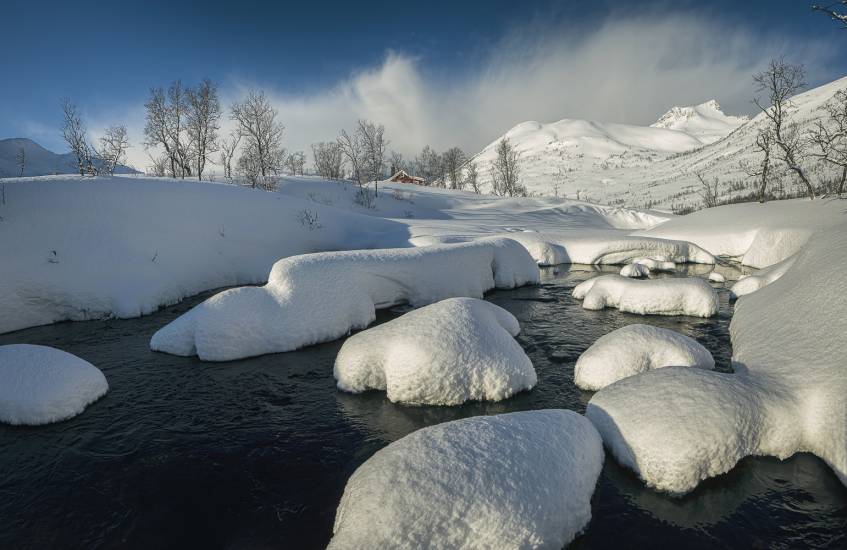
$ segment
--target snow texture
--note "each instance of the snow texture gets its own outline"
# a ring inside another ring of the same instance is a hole
[[[108,392],[108,384],[102,372],[91,364],[69,353],[51,347],[25,344],[0,345],[0,421],[16,425],[41,425],[65,420],[80,414],[87,406]]]
[[[719,283],[724,283],[726,282],[726,278],[723,274],[713,271],[709,273],[708,278],[709,281]]]
[[[536,374],[529,358],[514,338],[521,331],[517,319],[507,311],[486,301],[470,298],[451,298],[410,312],[396,319],[361,332],[347,339],[336,358],[334,372],[340,390],[357,393],[370,389],[385,390],[390,401],[410,404],[457,405],[472,400],[500,401],[522,390],[531,389],[537,381]]]
[[[847,482],[847,411],[844,398],[847,393],[847,372],[844,353],[844,336],[847,331],[847,293],[847,223],[815,234],[783,276],[766,287],[738,300],[731,326],[734,374],[725,374],[697,369],[667,368],[628,378],[597,392],[589,403],[586,414],[600,431],[606,445],[619,462],[635,471],[650,487],[679,495],[692,490],[703,480],[727,472],[745,456],[767,455],[784,459],[798,452],[812,452],[831,466],[843,484]]]
[[[731,296],[736,298],[759,290],[779,279],[790,269],[796,260],[796,256],[792,256],[769,267],[762,269],[755,273],[738,280],[731,288]]]
[[[596,431],[584,417],[567,410],[540,410],[463,419],[418,430],[377,452],[353,473],[347,484],[337,512],[330,549],[399,548],[407,549],[562,548],[586,527],[591,517],[590,500],[602,467],[603,455],[602,443]]]
[[[687,336],[670,330],[643,324],[632,324],[616,330],[601,337],[580,356],[575,366],[574,376],[575,384],[583,390],[596,391],[622,379],[655,369],[673,366],[714,369],[714,361],[710,352],[695,340]]]
[[[583,300],[582,307],[591,310],[598,310],[608,307],[616,308],[621,311],[640,314],[681,315],[708,317],[715,315],[718,310],[718,297],[716,292],[703,278],[668,278],[645,280],[638,280],[612,274],[595,277],[576,286],[573,291],[574,298]]]
[[[672,261],[668,260],[666,256],[656,256],[658,257],[644,258],[638,258],[632,261],[632,263],[644,266],[648,268],[652,271],[668,272],[672,272],[676,270],[676,264]]]
[[[650,268],[642,264],[638,263],[633,263],[623,267],[620,272],[620,275],[624,277],[637,278],[642,278],[650,276]]]
[[[186,313],[155,333],[151,341],[151,349],[179,355],[197,355],[205,361],[225,361],[269,353],[289,351],[344,336],[352,330],[366,328],[375,318],[375,310],[405,303],[418,307],[452,297],[480,297],[491,288],[512,288],[540,282],[538,267],[524,248],[514,241],[502,238],[490,238],[467,243],[406,249],[390,249],[316,253],[285,258],[275,263],[265,286],[235,288],[219,293]]]

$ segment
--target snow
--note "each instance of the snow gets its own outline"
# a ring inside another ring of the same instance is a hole
[[[623,267],[620,271],[620,275],[624,277],[639,278],[648,277],[650,274],[650,269],[646,266],[639,263],[633,263]]]
[[[418,430],[377,452],[355,471],[349,480],[337,511],[330,549],[377,548],[562,548],[584,529],[591,517],[590,501],[604,461],[602,444],[595,430],[584,417],[567,410],[540,410],[463,419]]]
[[[386,390],[390,401],[410,404],[457,405],[472,400],[498,401],[533,387],[537,380],[531,361],[514,338],[520,330],[517,319],[507,311],[489,302],[471,298],[451,298],[413,311],[386,323],[359,333],[347,339],[336,358],[334,372],[340,390],[357,393],[370,389]]]
[[[748,122],[749,118],[745,116],[726,116],[716,100],[711,100],[698,105],[686,107],[674,107],[659,118],[651,127],[682,131],[697,138],[704,144],[712,143],[725,137],[744,123]]]
[[[694,339],[670,330],[643,324],[632,324],[616,330],[601,337],[581,355],[575,365],[574,377],[575,385],[584,390],[596,391],[622,379],[655,369],[673,366],[714,369],[714,362],[711,353]]]
[[[25,344],[0,345],[0,422],[18,425],[39,425],[62,421],[80,414],[89,405],[104,395],[108,390],[108,384],[102,372],[91,364],[69,353],[51,347]]]
[[[621,311],[646,315],[650,314],[667,315],[686,315],[702,317],[714,316],[718,310],[718,296],[714,289],[702,278],[666,278],[646,280],[638,280],[612,274],[600,276],[588,280],[576,286],[573,291],[574,298],[583,300],[582,307],[591,310],[598,310],[607,307],[617,308]]]
[[[731,288],[731,295],[734,297],[739,297],[756,291],[774,282],[784,275],[792,266],[796,259],[795,255],[769,267],[760,270],[755,273],[738,280]]]
[[[366,250],[318,253],[285,258],[274,264],[265,286],[228,289],[212,297],[161,329],[151,338],[151,349],[179,355],[196,355],[206,361],[224,361],[270,353],[288,351],[341,337],[356,329],[366,328],[375,318],[375,310],[405,303],[418,307],[452,297],[480,297],[491,288],[511,288],[539,282],[539,270],[525,249],[514,241],[502,238],[490,238],[467,243],[406,249]]]
[[[632,264],[638,264],[646,267],[653,271],[668,272],[672,272],[676,270],[676,265],[674,261],[670,261],[666,256],[655,256],[657,257],[645,258],[639,258],[632,260]],[[703,262],[706,263],[714,263],[712,262]]]
[[[722,274],[714,271],[709,273],[708,278],[709,281],[717,283],[725,283],[726,281],[726,277]]]
[[[847,383],[843,345],[847,326],[847,295],[842,291],[847,285],[847,223],[817,232],[804,246],[789,269],[778,280],[738,301],[731,325],[734,375],[695,369],[665,368],[623,380],[594,394],[585,413],[602,434],[605,444],[617,460],[637,473],[651,488],[677,494],[693,490],[702,480],[727,472],[746,456],[773,456],[783,459],[801,451],[815,454],[831,466],[842,483],[847,484],[847,417],[844,406]]]

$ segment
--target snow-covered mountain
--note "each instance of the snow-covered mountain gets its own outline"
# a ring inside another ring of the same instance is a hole
[[[17,158],[20,150],[24,150],[26,159],[23,176],[35,176],[59,174],[68,174],[76,172],[76,160],[72,153],[57,154],[47,149],[30,139],[26,138],[0,139],[0,177],[15,177],[21,175],[20,168]],[[125,166],[116,167],[116,173],[136,173],[136,171]]]
[[[728,135],[734,130],[749,120],[748,116],[731,116],[724,114],[716,100],[711,100],[695,106],[681,107],[674,107],[659,118],[651,127],[668,129],[681,131],[695,137],[704,143],[712,143]]]
[[[674,107],[649,127],[568,119],[549,124],[527,122],[519,124],[498,138],[474,157],[484,191],[490,189],[490,167],[496,156],[495,147],[506,136],[520,153],[521,182],[532,193],[551,196],[568,196],[607,204],[640,207],[686,208],[700,205],[698,174],[711,181],[718,177],[722,197],[752,193],[754,183],[746,174],[742,164],[758,162],[758,154],[754,144],[756,132],[765,122],[762,113],[751,119],[725,115],[714,100],[692,107]],[[846,77],[797,95],[792,100],[795,108],[790,120],[798,123],[801,129],[810,128],[822,114],[821,108],[838,90],[847,88]],[[815,179],[835,177],[833,168],[811,160],[806,168]],[[793,189],[795,182],[789,174],[777,174],[772,185],[785,190]]]

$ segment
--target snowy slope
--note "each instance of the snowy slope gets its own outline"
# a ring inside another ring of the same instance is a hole
[[[76,170],[76,160],[72,153],[57,154],[43,147],[30,139],[23,138],[0,139],[0,178],[21,176],[17,156],[20,150],[24,150],[26,158],[23,176],[38,176],[58,174],[73,174]],[[117,166],[116,172],[121,174],[136,173],[133,169],[123,166]]]
[[[566,196],[606,204],[645,208],[700,207],[698,173],[709,180],[719,178],[721,199],[749,195],[754,185],[742,167],[743,162],[757,162],[758,156],[754,143],[756,132],[766,121],[761,113],[745,123],[742,117],[725,116],[713,101],[697,106],[672,109],[651,127],[644,127],[568,120],[546,125],[533,122],[520,124],[493,142],[475,157],[484,190],[490,189],[490,168],[497,142],[507,136],[521,154],[521,181],[531,193],[549,196]],[[821,106],[839,90],[847,87],[846,77],[794,96],[795,109],[791,119],[799,124],[801,130],[809,129],[822,114]],[[811,160],[806,167],[814,180],[818,181],[836,176],[832,168]],[[796,184],[790,175],[777,172],[772,188],[779,192],[791,192]]]

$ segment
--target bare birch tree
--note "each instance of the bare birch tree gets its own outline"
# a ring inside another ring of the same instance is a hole
[[[217,86],[208,79],[204,79],[196,88],[188,88],[186,95],[187,111],[186,126],[191,152],[190,154],[198,180],[202,180],[202,175],[210,155],[218,150],[218,134],[221,109],[217,91]]]
[[[126,151],[129,146],[128,134],[125,126],[121,125],[108,127],[100,139],[100,145],[97,151],[97,156],[101,163],[102,169],[106,171],[109,175],[113,175],[117,166],[126,161]]]
[[[708,182],[699,172],[696,175],[701,185],[701,189],[698,191],[701,197],[705,208],[711,208],[718,205],[719,189],[719,181],[717,177],[714,178],[712,182]]]
[[[357,124],[357,131],[362,147],[362,152],[364,159],[365,169],[370,180],[374,182],[374,194],[378,197],[378,182],[382,179],[385,161],[385,154],[388,142],[384,135],[384,126],[364,119],[360,119]]]
[[[459,147],[452,147],[446,151],[443,155],[444,172],[446,177],[445,185],[448,185],[450,189],[462,189],[464,186],[464,181],[462,177],[462,167],[466,161],[465,153]]]
[[[316,173],[320,176],[327,179],[336,180],[341,179],[343,175],[344,157],[344,153],[340,145],[336,142],[319,142],[311,145]]]
[[[233,171],[232,162],[241,139],[241,135],[238,131],[234,131],[226,138],[220,142],[220,162],[224,170],[224,176],[226,180],[231,182],[233,179]]]
[[[834,21],[842,26],[842,28],[847,29],[847,0],[840,0],[832,4],[826,5],[813,5],[812,9],[823,13],[830,17]],[[836,8],[839,4],[842,8]]]
[[[301,150],[288,155],[285,161],[285,165],[292,175],[303,175],[306,160],[305,155]]]
[[[363,147],[358,132],[354,132],[350,134],[345,130],[341,130],[339,137],[337,139],[337,143],[345,159],[350,165],[353,177],[360,187],[366,183],[367,174],[364,166],[365,162]]]
[[[757,97],[752,101],[764,114],[768,120],[779,159],[783,161],[789,170],[797,176],[807,189],[808,196],[813,200],[816,196],[814,186],[802,166],[802,162],[805,156],[805,141],[800,133],[798,126],[789,122],[789,115],[794,108],[791,98],[802,90],[805,85],[803,66],[787,63],[783,58],[771,60],[767,69],[753,76],[757,93],[765,93],[765,99]]]
[[[765,203],[767,199],[767,188],[771,174],[771,154],[773,146],[773,134],[770,127],[766,127],[759,130],[756,136],[755,145],[761,154],[761,161],[757,164],[750,164],[744,161],[741,166],[749,177],[758,179],[757,190],[758,202]]]
[[[493,193],[502,196],[526,196],[527,192],[525,187],[521,185],[519,181],[520,177],[519,154],[514,148],[508,138],[501,139],[496,148],[496,158],[491,167],[491,174]]]
[[[267,99],[263,91],[258,91],[251,90],[243,101],[232,106],[231,119],[237,123],[240,134],[246,141],[244,152],[242,156],[246,156],[243,163],[239,158],[239,166],[252,166],[251,170],[255,172],[262,178],[267,178],[279,172],[284,158],[284,150],[281,145],[283,136],[284,128],[283,124],[275,119],[278,114]],[[254,188],[256,181],[254,178],[253,184]]]
[[[23,177],[26,165],[26,150],[21,146],[15,156],[15,161],[19,168],[19,176]]]
[[[161,147],[168,159],[169,175],[173,177],[184,177],[190,175],[191,169],[189,162],[189,149],[186,134],[187,101],[186,94],[181,82],[177,80],[171,84],[167,92],[161,88],[151,88],[149,100],[145,103],[146,113],[146,121],[144,131],[146,148],[156,148]]]
[[[96,174],[96,167],[93,161],[93,154],[92,149],[87,140],[86,129],[81,117],[76,106],[68,98],[64,98],[61,103],[64,117],[62,128],[62,135],[77,160],[77,166],[81,176],[87,173],[92,175]]]
[[[822,107],[826,113],[826,120],[818,120],[815,127],[811,132],[811,140],[817,150],[813,155],[826,162],[841,168],[841,173],[837,188],[838,195],[842,196],[847,178],[847,90],[840,90]]]
[[[464,182],[463,187],[468,188],[477,194],[481,194],[478,177],[478,172],[476,164],[474,161],[469,161],[466,165],[464,177]]]

